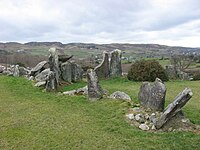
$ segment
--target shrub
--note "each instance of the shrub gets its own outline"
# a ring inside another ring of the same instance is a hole
[[[128,76],[127,76],[129,80],[138,81],[154,81],[157,77],[161,79],[163,81],[168,81],[168,76],[166,74],[164,69],[157,61],[153,60],[139,60],[141,61],[137,61],[133,64],[128,72]]]
[[[196,73],[195,73],[193,77],[193,80],[200,80],[200,72]]]

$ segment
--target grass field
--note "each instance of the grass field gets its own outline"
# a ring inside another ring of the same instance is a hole
[[[129,106],[129,104],[125,101],[104,99],[96,102],[90,102],[83,96],[64,96],[59,94],[42,92],[41,89],[33,87],[31,82],[23,78],[19,78],[0,76],[0,150],[6,150],[10,149],[25,150],[56,149],[60,150],[65,149],[86,149],[84,150],[93,149],[102,149],[100,150],[109,149],[119,150],[125,149],[129,150],[140,149],[144,150],[145,149],[186,149],[199,149],[200,145],[200,134],[189,132],[180,132],[158,133],[145,132],[131,126],[125,121],[124,117]],[[167,104],[172,101],[175,96],[186,87],[192,88],[194,95],[185,107],[184,111],[187,117],[195,124],[200,124],[200,81],[175,81],[173,82],[167,82],[166,85],[168,89],[166,100]],[[138,102],[137,96],[141,82],[131,82],[126,79],[121,79],[116,79],[101,81],[102,86],[112,92],[118,90],[124,91],[130,95],[134,102]],[[69,90],[75,88],[84,86],[86,83],[82,82],[65,87],[60,90]]]

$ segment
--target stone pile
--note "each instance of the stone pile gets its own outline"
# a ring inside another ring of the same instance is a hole
[[[96,71],[98,77],[101,78],[105,79],[111,77],[118,77],[122,76],[121,58],[121,51],[117,49],[113,51],[110,54],[111,55],[109,59],[109,53],[108,54],[105,50],[103,53],[103,59],[101,63],[96,67],[95,68],[94,70]]]
[[[140,89],[139,95],[140,105],[142,107],[134,107],[130,109],[128,114],[126,116],[132,125],[136,126],[142,130],[152,130],[167,131],[184,130],[188,130],[188,126],[192,126],[189,120],[184,115],[182,111],[182,107],[187,103],[192,96],[192,92],[191,89],[186,88],[180,93],[179,93],[172,103],[167,106],[168,107],[164,109],[165,96],[166,92],[166,88],[165,86],[160,79],[156,79],[154,83],[153,84],[147,83],[143,83],[143,84]]]
[[[0,73],[4,74],[4,75],[17,77],[22,76],[27,76],[30,72],[30,70],[24,67],[17,65],[10,65],[12,66],[8,66],[7,68],[3,66],[0,67]]]
[[[50,48],[49,51],[49,57],[48,61],[43,61],[39,63],[33,68],[31,69],[30,74],[31,78],[29,79],[34,79],[37,83],[36,82],[35,86],[45,86],[45,89],[48,91],[55,91],[59,85],[59,84],[61,81],[72,82],[76,82],[82,80],[82,77],[83,71],[81,67],[75,63],[69,61],[70,58],[72,58],[72,56],[64,55],[58,55],[56,48]],[[47,68],[47,63],[50,66],[48,67]]]

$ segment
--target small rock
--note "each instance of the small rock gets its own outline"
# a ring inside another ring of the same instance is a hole
[[[157,130],[156,129],[155,125],[152,125],[151,129],[153,130]]]
[[[190,123],[190,120],[186,118],[185,118],[181,120],[183,123]]]
[[[149,116],[150,123],[151,122],[155,121],[156,117],[156,115],[157,114],[153,113]]]
[[[140,124],[139,128],[144,131],[145,131],[149,130],[149,126],[148,126],[145,124]]]
[[[127,100],[131,100],[130,96],[125,93],[120,91],[117,91],[110,95],[110,98],[117,99]]]
[[[144,117],[145,117],[146,120],[150,119],[149,118],[149,114],[146,113]]]
[[[76,91],[77,90],[73,90],[69,91],[63,92],[64,95],[75,95]]]
[[[133,110],[131,111],[137,112],[141,112],[141,111],[140,107],[135,107],[131,109]]]
[[[135,116],[135,120],[141,123],[145,122],[144,121],[144,116],[142,114],[138,114]]]
[[[171,132],[173,129],[171,126],[168,130],[168,132]]]
[[[37,87],[40,87],[45,85],[46,83],[46,81],[40,81],[42,82],[38,82],[33,86]]]
[[[134,120],[134,114],[127,114],[126,117],[131,120]]]

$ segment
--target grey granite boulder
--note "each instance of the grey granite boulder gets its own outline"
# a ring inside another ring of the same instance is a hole
[[[131,100],[130,96],[125,93],[120,91],[115,91],[117,92],[112,93],[109,97],[113,99],[118,99],[127,100]]]
[[[87,72],[88,89],[88,99],[92,101],[95,101],[100,99],[103,98],[103,91],[99,83],[99,81],[95,71],[92,69],[88,69]]]
[[[83,73],[83,69],[81,68],[82,67],[75,63],[72,63],[72,68],[71,66],[72,71],[71,69],[72,75],[72,82],[75,82],[83,80],[82,79]]]
[[[104,79],[109,78],[109,57],[107,52],[105,50],[103,53],[103,59],[101,63],[96,67],[94,68],[96,69],[94,69],[97,74],[98,78],[101,79],[99,78]]]
[[[143,83],[143,84],[140,88],[139,96],[139,100],[141,104],[141,106],[145,108],[149,108],[154,111],[162,111],[164,108],[165,101],[166,89],[165,85],[164,85],[160,79],[156,78],[155,82],[152,84],[151,84],[148,82]]]
[[[15,77],[19,77],[19,65],[15,65],[13,69],[13,76]]]

